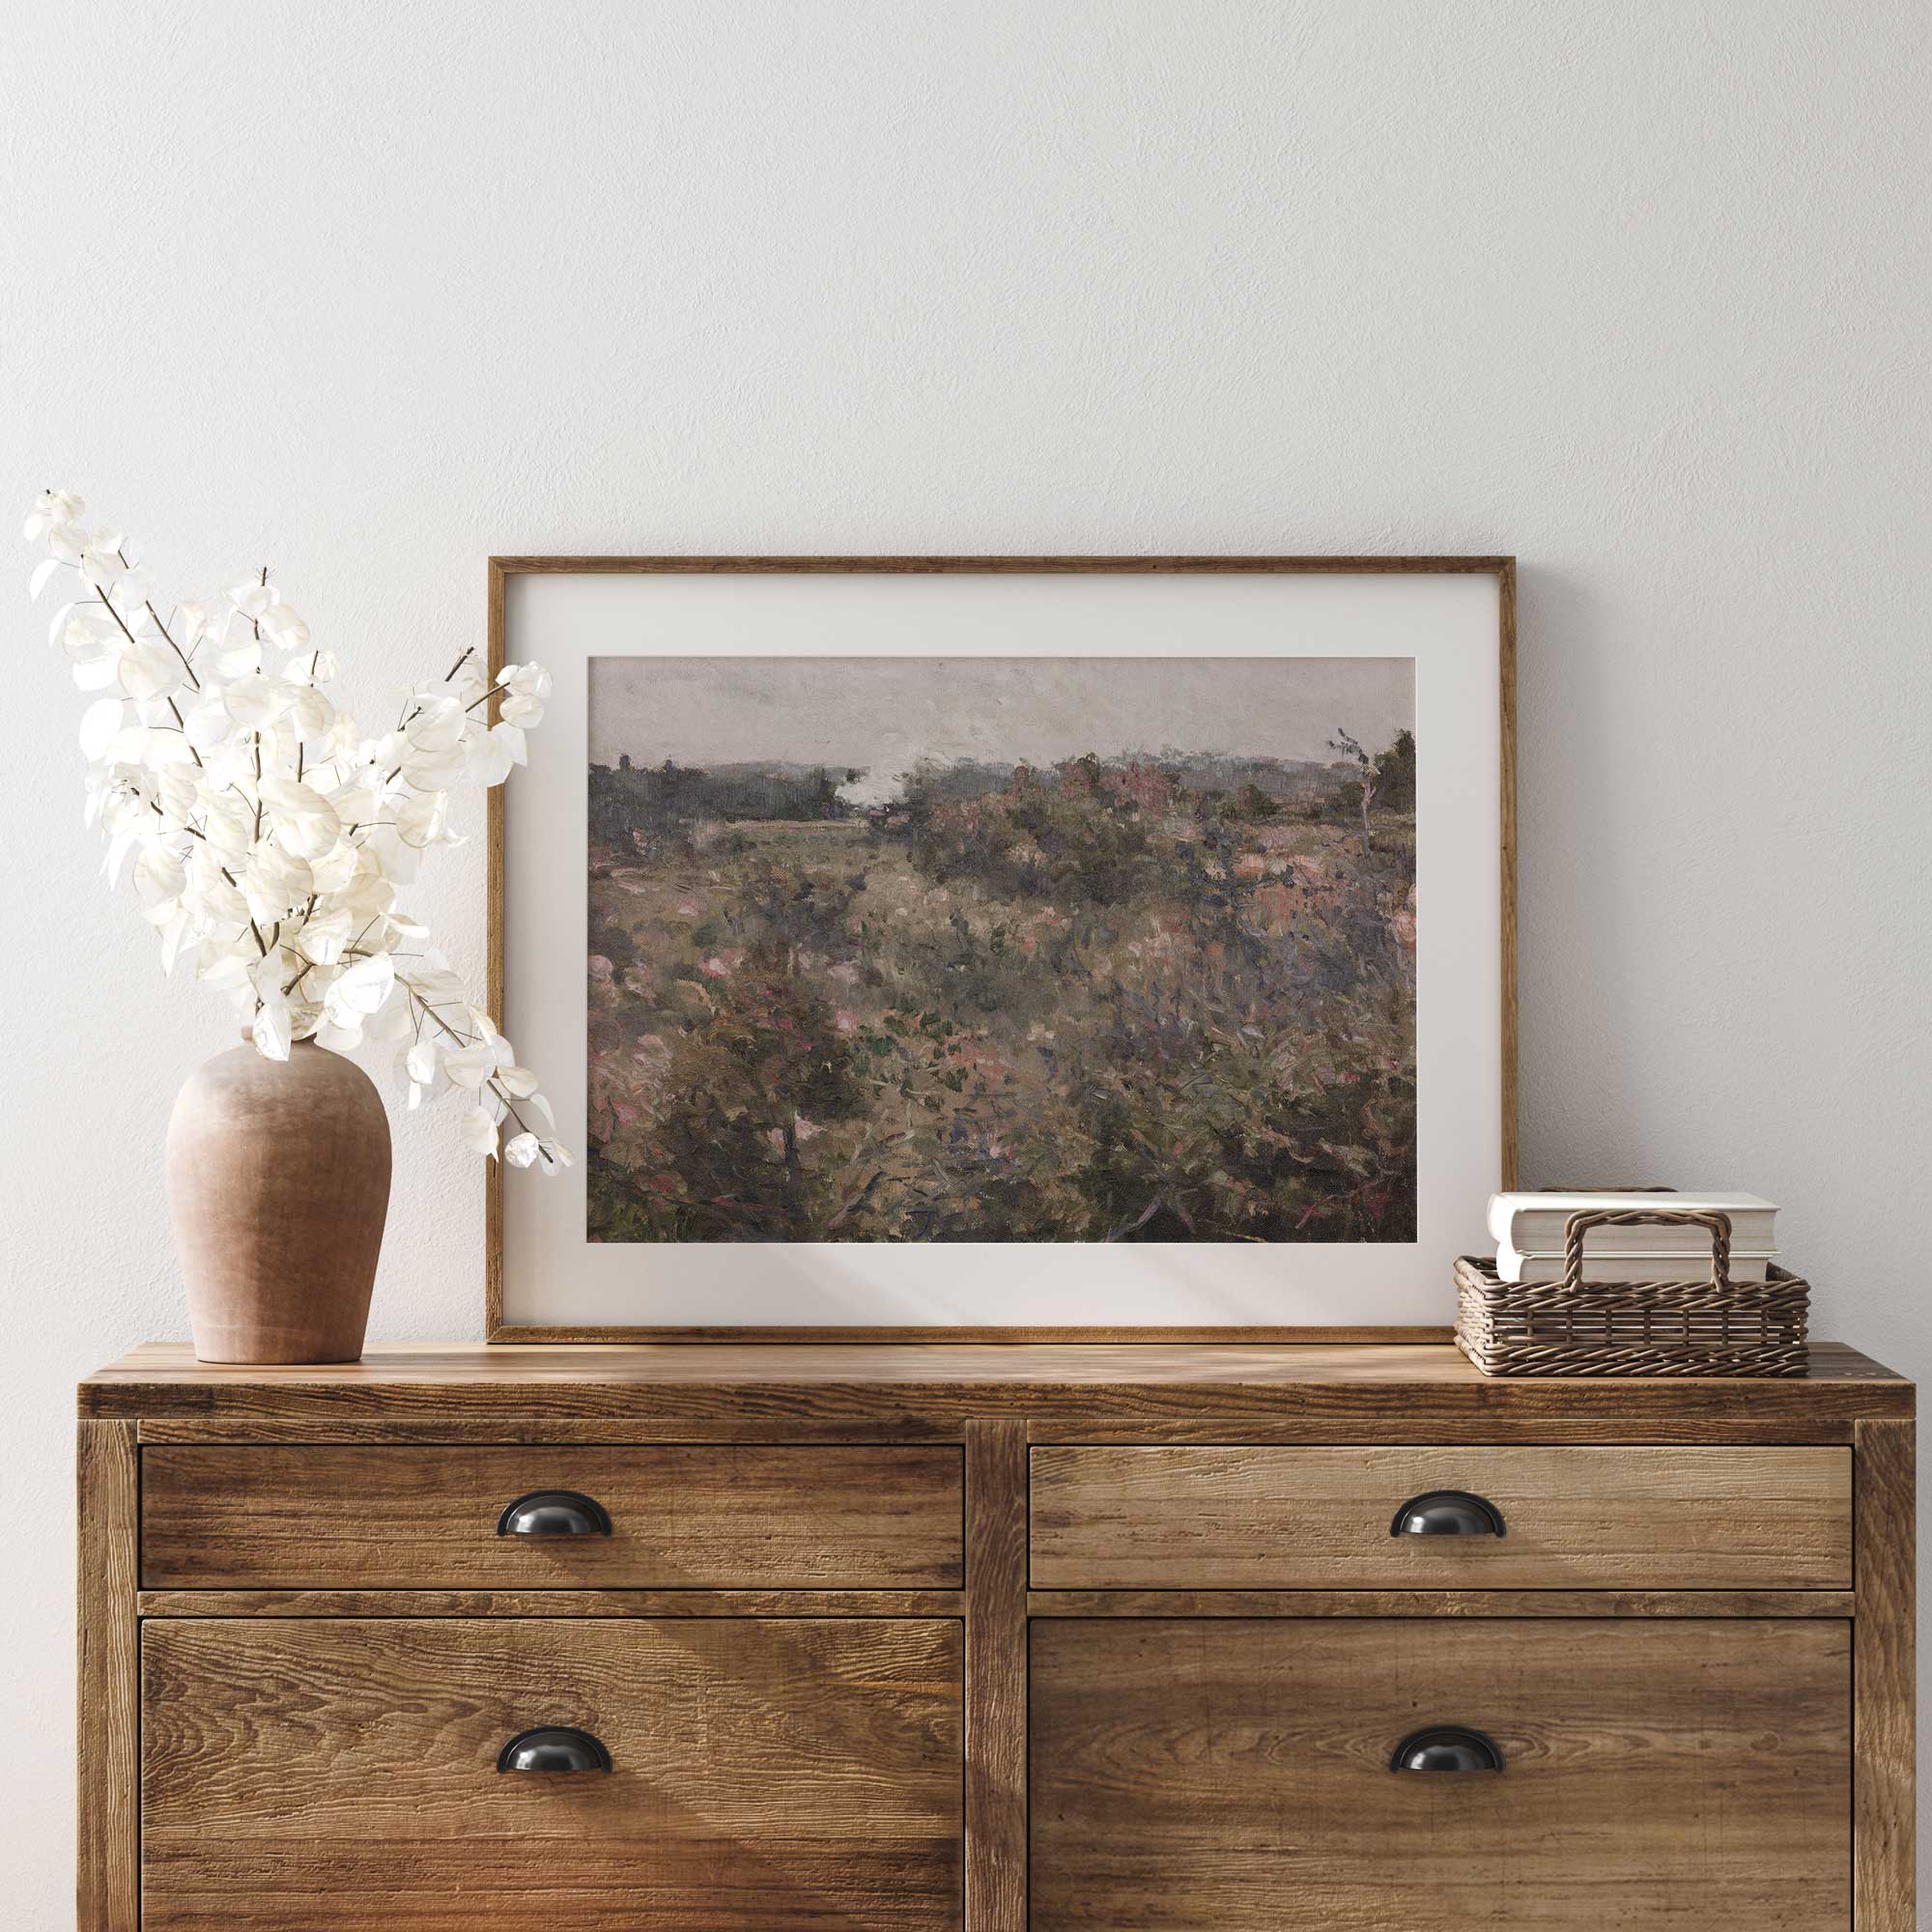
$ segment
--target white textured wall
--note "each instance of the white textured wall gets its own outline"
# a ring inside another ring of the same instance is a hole
[[[215,590],[263,559],[372,693],[480,638],[490,551],[1514,551],[1522,558],[1522,1029],[1525,1140],[1533,1178],[1654,1176],[1755,1186],[1783,1202],[1789,1251],[1819,1282],[1820,1329],[1932,1372],[1919,1249],[1932,1084],[1926,1017],[1928,505],[1927,12],[1920,1],[1651,0],[659,0],[653,5],[98,6],[47,12],[6,0],[0,84],[0,507],[56,482],[144,537],[166,582]],[[3,1754],[9,1922],[37,1929],[68,1920],[71,1383],[131,1342],[184,1331],[156,1157],[173,1091],[228,1028],[218,1005],[158,978],[150,933],[92,882],[71,726],[79,705],[23,601],[10,626],[0,1008],[8,1372],[0,1417],[0,1736],[51,1734],[53,1748]],[[381,1336],[470,1337],[480,1321],[478,1181],[441,1119],[399,1123],[396,1198],[374,1325]],[[462,960],[481,964],[481,857],[448,867],[431,904]]]

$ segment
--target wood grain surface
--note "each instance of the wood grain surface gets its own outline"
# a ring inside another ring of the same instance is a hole
[[[1537,1932],[1844,1932],[1850,1921],[1850,1633],[1843,1623],[1173,1622],[1043,1623],[1032,1633],[1033,1932],[1128,1926],[1170,1932],[1280,1932],[1280,1928],[1509,1927]],[[1394,1774],[1388,1764],[1400,1740],[1431,1722],[1474,1725],[1500,1744],[1508,1766],[1501,1776]]]
[[[689,1618],[773,1617],[961,1618],[965,1613],[964,1590],[840,1590],[568,1589],[458,1590],[386,1589],[219,1589],[142,1590],[134,1600],[140,1617],[458,1617]]]
[[[81,1422],[77,1434],[77,1797],[76,1922],[79,1932],[137,1932],[140,1916],[138,1861],[138,1746],[140,1730],[138,1635],[134,1600],[137,1562],[138,1454],[132,1423]]]
[[[960,1925],[960,1633],[956,1623],[160,1622],[143,1628],[143,1932],[487,1932],[543,1924],[582,1932],[700,1926],[723,1932],[936,1932]],[[512,1734],[544,1722],[584,1727],[610,1747],[611,1775],[498,1775],[496,1755]]]
[[[1129,1346],[974,1348],[872,1346],[588,1347],[383,1346],[342,1368],[232,1369],[197,1364],[184,1344],[152,1344],[80,1384],[80,1412],[88,1417],[336,1426],[355,1420],[500,1419],[519,1429],[540,1420],[665,1425],[702,1422],[773,1436],[801,1422],[1032,1418],[1033,1439],[1059,1431],[1200,1426],[1222,1431],[1235,1419],[1311,1441],[1523,1440],[1847,1441],[1859,1418],[1913,1416],[1913,1386],[1849,1348],[1819,1344],[1808,1378],[1761,1381],[1486,1380],[1452,1348],[1403,1345],[1263,1349]]]
[[[967,1459],[969,1523],[966,1649],[966,1932],[1026,1932],[1027,1449],[1024,1422],[987,1422],[968,1425]]]
[[[671,1427],[645,1419],[530,1416],[514,1411],[452,1415],[413,1410],[402,1415],[344,1407],[301,1418],[166,1414],[145,1418],[137,1425],[140,1443],[235,1444],[363,1443],[445,1445],[463,1443],[502,1446],[521,1442],[550,1446],[582,1445],[594,1447],[751,1441],[780,1444],[944,1441],[960,1445],[963,1431],[958,1419],[927,1418],[892,1410],[868,1419],[826,1421],[793,1418],[770,1424],[746,1415],[679,1420]]]
[[[1634,1589],[1850,1586],[1852,1452],[1836,1448],[1288,1447],[1268,1446],[1042,1446],[1032,1450],[1032,1584],[1042,1589],[1189,1587],[1427,1589],[1609,1586]],[[1391,1536],[1391,1519],[1406,1500],[1435,1490],[1473,1492],[1502,1511],[1504,1536]]]
[[[1916,1442],[1913,1423],[1861,1424],[1857,1436],[1858,1607],[1855,1634],[1857,1702],[1855,1725],[1856,1791],[1854,1821],[1858,1932],[1917,1932],[1916,1885]]]
[[[958,1587],[963,1576],[963,1466],[958,1447],[705,1445],[654,1447],[298,1446],[146,1448],[142,1453],[142,1580],[148,1588],[327,1588]],[[587,1492],[611,1512],[611,1536],[498,1537],[496,1524],[504,1506],[529,1492],[554,1489]]]
[[[1682,1590],[1552,1589],[1241,1590],[1176,1588],[1141,1590],[1033,1590],[1027,1597],[1029,1618],[1312,1618],[1433,1617],[1488,1619],[1529,1618],[1775,1618],[1849,1619],[1854,1613],[1857,1597],[1849,1590]]]

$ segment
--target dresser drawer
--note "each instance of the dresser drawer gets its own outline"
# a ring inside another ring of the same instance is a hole
[[[960,1626],[944,1621],[367,1620],[358,1622],[160,1619],[144,1624],[141,1644],[141,1920],[143,1931],[486,1932],[546,1924],[563,1932],[795,1932],[796,1927],[949,1932],[960,1921],[962,1746]],[[498,1770],[505,1745],[537,1726],[571,1726],[605,1748],[609,1771]]]
[[[1850,1921],[1851,1668],[1849,1626],[1829,1621],[1478,1621],[1474,1620],[1046,1621],[1031,1631],[1032,1932],[1135,1926],[1169,1932],[1279,1932],[1282,1927],[1515,1927],[1526,1932],[1844,1932]],[[1399,1747],[1432,1726],[1464,1726],[1482,1735],[1435,1749],[1479,1765],[1492,1746],[1503,1770],[1393,1770]]]
[[[1031,1460],[1031,1577],[1035,1588],[1847,1588],[1851,1581],[1851,1451],[1837,1448],[1544,1448],[1195,1446],[1035,1448]],[[1399,1513],[1429,1527],[1468,1533],[1393,1533]],[[1404,1509],[1434,1492],[1463,1492],[1415,1509]]]
[[[963,1568],[963,1453],[953,1446],[711,1444],[639,1447],[301,1446],[147,1448],[141,1458],[141,1574],[148,1588],[885,1588],[959,1586]],[[574,1493],[594,1504],[610,1526],[576,1504],[585,1534],[498,1534],[507,1506],[543,1492]]]

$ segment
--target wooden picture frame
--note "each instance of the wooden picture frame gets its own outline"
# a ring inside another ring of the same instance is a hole
[[[493,678],[506,661],[509,586],[519,578],[614,575],[1030,574],[1386,576],[1421,574],[1492,577],[1495,580],[1498,755],[1500,1031],[1498,1179],[1504,1188],[1517,1184],[1518,1147],[1516,792],[1516,560],[1510,556],[505,556],[488,559],[488,662]],[[867,1342],[907,1344],[1088,1342],[1333,1343],[1447,1340],[1445,1324],[1083,1325],[694,1325],[510,1322],[505,1315],[505,1178],[500,1162],[490,1162],[486,1178],[485,1338],[492,1343],[562,1344]],[[505,1013],[506,826],[515,781],[487,794],[488,997],[493,1015]],[[1447,1252],[1442,1259],[1444,1315],[1452,1302]],[[535,1177],[520,1177],[519,1184],[544,1185]]]

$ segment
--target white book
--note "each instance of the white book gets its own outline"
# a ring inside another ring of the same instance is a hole
[[[1702,1281],[1710,1278],[1711,1253],[1708,1244],[1699,1252],[1629,1254],[1623,1253],[1599,1254],[1587,1239],[1581,1279],[1587,1285],[1638,1281]],[[1565,1277],[1565,1261],[1562,1254],[1524,1254],[1506,1243],[1497,1244],[1496,1267],[1502,1282],[1535,1284],[1559,1281]],[[1728,1280],[1760,1283],[1766,1281],[1771,1253],[1741,1254],[1734,1249],[1729,1259]]]
[[[1578,1211],[1649,1209],[1654,1211],[1720,1212],[1730,1218],[1733,1252],[1765,1256],[1776,1252],[1775,1226],[1776,1206],[1755,1195],[1743,1193],[1557,1193],[1518,1191],[1492,1195],[1488,1228],[1499,1250],[1506,1245],[1523,1254],[1548,1255],[1562,1252],[1568,1219]],[[1593,1229],[1586,1238],[1587,1252],[1624,1255],[1684,1253],[1709,1241],[1680,1226],[1665,1224]]]

